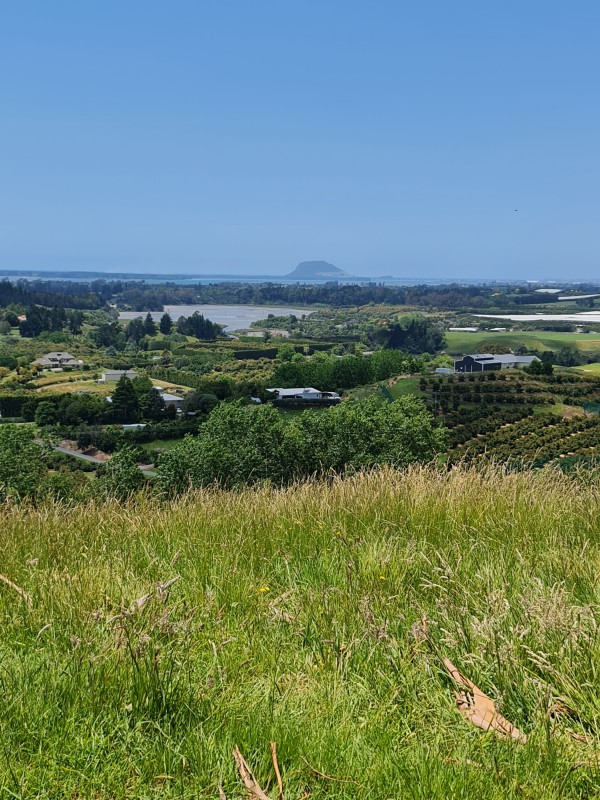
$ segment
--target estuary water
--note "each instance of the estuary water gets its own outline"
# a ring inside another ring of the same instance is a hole
[[[309,309],[300,309],[281,306],[245,305],[196,304],[192,305],[165,305],[163,312],[151,312],[153,319],[158,322],[165,311],[170,315],[174,322],[182,316],[186,317],[190,316],[197,311],[212,321],[224,326],[229,330],[248,328],[255,321],[265,319],[271,314],[281,316],[292,314],[300,318],[311,313]],[[139,317],[144,318],[147,312],[124,311],[119,313],[119,320],[129,320]]]

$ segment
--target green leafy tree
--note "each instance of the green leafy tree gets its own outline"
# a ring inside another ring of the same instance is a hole
[[[144,418],[151,421],[160,421],[165,415],[165,403],[159,391],[154,386],[147,393],[141,402],[141,413]]]
[[[180,317],[177,322],[177,328],[178,332],[186,336],[191,336],[203,340],[215,340],[222,330],[222,327],[206,318],[197,311],[189,317]]]
[[[238,402],[219,405],[209,416],[198,437],[185,437],[181,444],[161,456],[159,463],[159,478],[161,487],[170,492],[184,491],[189,485],[194,487],[215,484],[230,488],[266,479],[274,480],[279,483],[285,482],[291,477],[292,465],[285,425],[276,409],[271,406],[243,406]]]
[[[199,411],[203,413],[209,413],[219,402],[218,398],[213,394],[194,391],[188,395],[184,400],[183,406],[183,410],[187,412]]]
[[[396,350],[383,349],[375,352],[370,358],[373,377],[374,381],[381,381],[396,375],[422,371],[422,363],[417,359],[407,356],[401,352]]]
[[[81,334],[84,317],[83,312],[78,310],[73,310],[67,313],[67,321],[69,330],[72,335],[77,335]]]
[[[380,334],[384,342],[384,346],[388,348],[402,350],[412,354],[429,353],[434,353],[445,346],[445,337],[438,324],[425,317],[417,316],[406,318],[391,326]]]
[[[87,395],[67,395],[62,398],[59,404],[57,412],[58,421],[66,425],[78,425],[82,423],[94,424],[98,424],[105,418],[107,410],[107,404],[104,398],[91,394]]]
[[[288,343],[284,343],[280,345],[277,351],[276,357],[279,361],[284,362],[290,362],[296,353],[295,347]]]
[[[168,335],[171,333],[173,325],[172,319],[169,314],[165,312],[161,318],[159,324],[159,328],[160,332],[164,335]]]
[[[139,401],[141,401],[153,387],[152,380],[146,375],[139,375],[132,379],[131,382]]]
[[[113,348],[114,352],[122,350],[125,345],[125,337],[119,326],[117,322],[101,323],[91,335],[91,337],[97,346],[103,348]]]
[[[136,344],[139,344],[146,334],[144,322],[139,318],[134,318],[128,323],[125,333],[126,338],[128,342],[132,342]]]
[[[34,419],[36,424],[41,427],[54,425],[57,421],[57,409],[55,404],[48,401],[44,401],[39,404],[36,409]]]
[[[384,464],[401,467],[416,461],[427,462],[444,447],[445,433],[441,428],[433,426],[433,419],[421,401],[412,396],[406,396],[388,404],[374,397],[357,403],[345,402],[324,411],[309,411],[296,418],[290,426],[295,433],[298,449],[296,460],[303,474],[307,475],[333,469],[337,472]]]
[[[102,493],[122,499],[126,499],[144,484],[144,478],[137,464],[134,449],[129,446],[125,446],[115,453],[104,467],[102,476],[98,480],[98,488]]]
[[[273,406],[242,406],[239,402],[222,404],[212,412],[197,437],[188,437],[179,445],[161,456],[158,468],[160,485],[168,492],[181,492],[189,486],[219,485],[231,487],[268,480],[281,484],[334,470],[339,473],[386,464],[401,467],[416,461],[429,461],[444,445],[445,431],[434,426],[432,418],[420,401],[408,395],[390,404],[372,398],[359,403],[346,402],[331,408],[305,412],[286,424]]]
[[[8,322],[11,327],[18,327],[19,323],[18,315],[16,313],[11,311],[7,311],[4,316],[4,319]]]
[[[8,424],[0,425],[0,498],[15,496],[20,498],[34,495],[38,492],[47,473],[44,448],[36,441],[34,431],[29,427]]]
[[[573,346],[565,345],[559,349],[556,355],[556,360],[557,364],[568,367],[581,365],[585,360],[585,359],[579,350]]]

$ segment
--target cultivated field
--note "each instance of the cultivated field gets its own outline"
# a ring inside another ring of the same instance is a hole
[[[591,353],[600,352],[600,333],[584,334],[543,331],[497,332],[471,332],[449,331],[445,333],[447,341],[447,352],[453,355],[459,355],[471,353],[486,352],[490,345],[501,345],[513,350],[521,346],[539,350],[557,350],[565,346],[573,346],[585,353]]]
[[[24,798],[217,798],[219,784],[229,799],[247,796],[231,754],[236,744],[271,798],[279,794],[269,744],[276,741],[285,799],[304,798],[503,798],[593,798],[600,787],[600,495],[584,476],[572,480],[554,471],[513,474],[414,469],[402,474],[391,471],[276,491],[202,492],[162,505],[157,499],[82,508],[3,508],[0,571],[31,597],[22,598],[13,587],[0,582],[2,713],[0,717],[0,796]],[[528,740],[524,742],[476,727],[468,696],[460,696],[464,714],[458,711],[453,691],[461,692],[444,667],[444,656],[477,685]]]

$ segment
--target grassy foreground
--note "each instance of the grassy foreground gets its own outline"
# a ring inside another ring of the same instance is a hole
[[[0,584],[1,642],[0,797],[28,798],[217,798],[220,783],[229,799],[247,796],[231,755],[236,743],[271,798],[278,796],[268,743],[275,740],[286,798],[597,798],[600,782],[600,496],[596,488],[550,472],[503,475],[500,471],[439,473],[417,467],[403,474],[390,471],[280,491],[200,492],[164,506],[153,500],[73,509],[3,509],[0,571],[31,595],[31,607],[10,587]],[[502,713],[528,736],[526,745],[478,730],[459,714],[440,656],[446,656],[496,702]],[[422,617],[426,616],[431,642],[424,641]],[[156,587],[179,575],[170,587]]]

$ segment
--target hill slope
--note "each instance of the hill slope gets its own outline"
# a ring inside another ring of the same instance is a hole
[[[219,782],[230,799],[246,796],[231,755],[236,743],[267,792],[277,796],[268,742],[275,740],[287,798],[569,798],[592,797],[597,786],[600,712],[597,689],[600,546],[600,497],[594,486],[576,483],[555,473],[443,472],[416,468],[404,473],[390,471],[279,491],[201,492],[169,504],[151,500],[78,509],[6,507],[2,510],[2,572],[32,596],[31,609],[10,586],[0,584],[4,708],[0,724],[4,745],[0,782],[8,797],[171,798],[216,797]],[[526,746],[474,728],[457,710],[441,657],[448,656],[529,737]],[[426,616],[431,645],[423,637]]]
[[[338,278],[349,277],[348,273],[332,264],[325,261],[305,261],[298,264],[296,268],[285,276],[287,278],[292,278],[310,280],[334,280]]]

